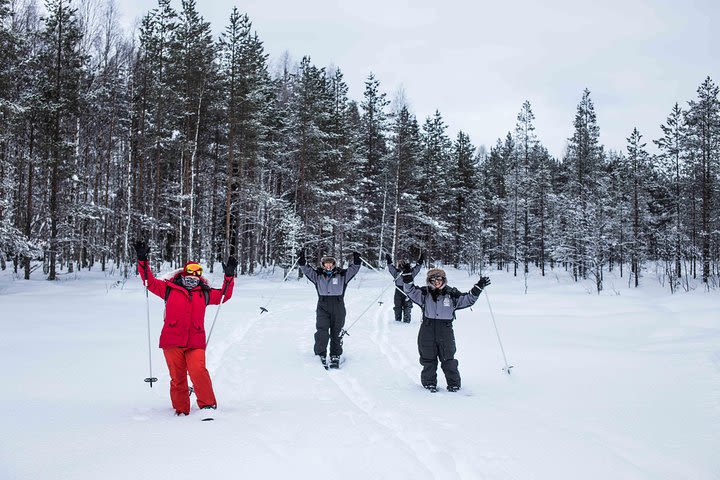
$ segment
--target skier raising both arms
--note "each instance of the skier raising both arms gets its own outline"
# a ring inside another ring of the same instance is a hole
[[[401,274],[406,264],[409,264],[408,260],[403,259],[397,262],[397,266],[393,265],[392,259],[390,255],[386,254],[385,258],[387,263],[388,270],[394,279],[396,286],[394,296],[394,306],[395,320],[399,322],[402,321],[406,323],[410,323],[411,319],[412,300],[403,292],[403,280]],[[424,261],[424,255],[421,254],[415,266],[411,270],[413,280],[420,270]]]
[[[447,390],[451,392],[458,391],[462,385],[458,367],[458,361],[454,358],[456,351],[455,335],[452,326],[456,310],[473,306],[483,289],[491,283],[489,277],[481,277],[468,293],[461,293],[458,289],[448,286],[445,272],[438,268],[429,269],[426,278],[426,286],[418,287],[413,284],[413,273],[409,265],[405,265],[403,270],[404,292],[422,309],[423,317],[418,336],[418,347],[422,366],[421,381],[423,387],[433,392],[437,392],[437,368],[439,360],[447,381]]]
[[[304,250],[300,250],[298,265],[303,273],[316,287],[318,298],[316,313],[316,327],[314,353],[319,356],[323,365],[328,369],[327,358],[328,341],[330,345],[330,368],[339,368],[341,356],[343,352],[340,336],[345,323],[346,311],[344,301],[344,296],[347,285],[360,269],[361,261],[359,252],[353,252],[353,264],[346,269],[339,268],[335,258],[329,256],[321,257],[321,267],[314,269],[307,265]]]
[[[232,256],[223,264],[224,276],[223,288],[219,289],[211,288],[202,274],[204,269],[196,262],[189,262],[169,280],[155,278],[149,266],[148,257],[149,249],[144,241],[136,241],[134,245],[138,260],[138,270],[149,291],[165,300],[165,316],[159,342],[164,354],[170,374],[170,397],[176,415],[190,415],[190,397],[187,376],[191,379],[203,420],[213,420],[217,404],[209,374],[205,362],[206,335],[204,325],[204,318],[207,305],[217,305],[230,299],[232,295],[237,261]]]

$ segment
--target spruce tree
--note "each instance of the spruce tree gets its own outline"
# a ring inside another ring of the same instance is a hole
[[[695,180],[695,186],[700,194],[699,231],[700,254],[702,263],[702,281],[707,284],[711,273],[712,252],[717,250],[712,243],[717,243],[717,236],[713,237],[713,233],[718,227],[718,208],[714,194],[718,184],[718,174],[720,166],[720,109],[719,88],[708,76],[697,90],[697,99],[689,102],[686,117],[688,128],[687,142],[691,155]]]

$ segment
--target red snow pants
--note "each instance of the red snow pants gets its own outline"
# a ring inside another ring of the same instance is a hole
[[[197,348],[174,347],[163,349],[171,378],[170,387],[170,393],[172,405],[177,412],[189,414],[190,408],[190,399],[187,379],[188,373],[192,382],[197,400],[197,405],[201,408],[208,405],[217,406],[210,377],[205,365],[205,350]]]

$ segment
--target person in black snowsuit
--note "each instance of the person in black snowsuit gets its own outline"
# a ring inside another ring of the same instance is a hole
[[[418,337],[418,348],[420,356],[420,363],[423,367],[421,374],[421,382],[423,386],[433,392],[437,391],[437,372],[438,358],[446,378],[448,391],[455,392],[461,388],[461,379],[458,367],[458,362],[455,358],[456,348],[454,332],[452,326],[456,311],[473,305],[484,288],[490,284],[489,277],[481,277],[468,293],[461,293],[458,289],[448,286],[445,272],[437,267],[427,271],[426,286],[418,287],[412,283],[413,279],[411,267],[407,264],[403,270],[404,292],[422,309],[423,318]]]
[[[403,290],[403,284],[402,273],[404,266],[409,262],[406,260],[399,260],[397,267],[393,265],[391,256],[387,253],[385,257],[387,264],[388,270],[395,282],[394,305],[395,320],[399,322],[402,320],[406,323],[410,323],[411,319],[411,312],[413,303]],[[424,259],[422,253],[415,266],[411,269],[413,280],[421,269]]]
[[[360,254],[353,251],[353,264],[346,269],[338,268],[336,258],[326,256],[321,259],[321,267],[314,269],[307,265],[304,251],[300,251],[298,265],[303,273],[316,287],[318,295],[318,302],[316,312],[316,327],[314,353],[320,357],[323,365],[327,366],[327,357],[328,341],[330,345],[330,368],[339,368],[340,358],[343,352],[340,335],[345,323],[346,311],[344,301],[344,294],[348,283],[358,273],[361,263]]]

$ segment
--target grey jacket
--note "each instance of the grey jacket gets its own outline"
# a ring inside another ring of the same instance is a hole
[[[397,269],[393,264],[388,264],[387,266],[390,274],[395,278],[395,282],[396,286],[402,289],[404,281],[403,282],[402,271]],[[422,267],[422,264],[418,263],[413,267],[412,272],[412,279],[416,276]]]
[[[475,294],[476,289],[474,287],[469,293],[462,293],[457,289],[453,287],[444,286],[440,291],[436,299],[434,299],[428,287],[418,287],[412,283],[404,283],[403,287],[405,292],[412,301],[420,306],[423,312],[423,318],[442,320],[455,320],[455,310],[467,308],[473,305],[479,297],[479,293]]]
[[[346,286],[358,272],[361,266],[352,264],[346,269],[334,268],[331,275],[326,275],[321,268],[315,269],[305,265],[299,267],[303,273],[316,287],[317,292],[320,297],[331,296],[340,297],[344,296]]]

